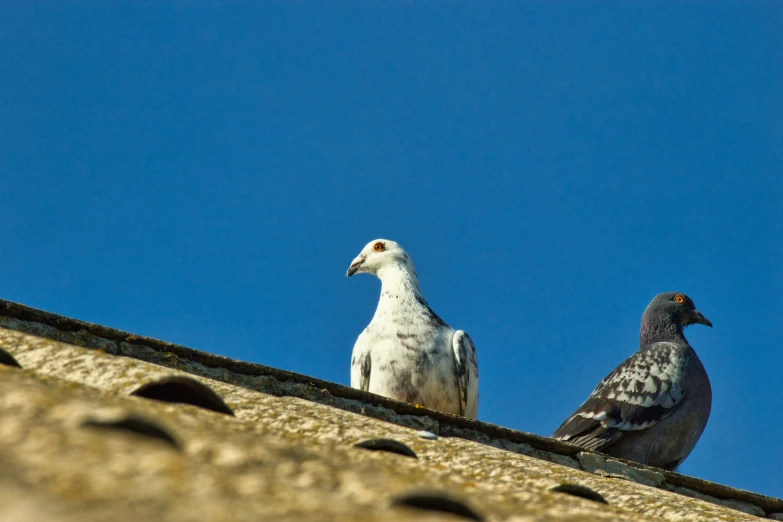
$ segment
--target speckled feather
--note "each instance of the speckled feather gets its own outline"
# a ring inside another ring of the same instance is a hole
[[[684,397],[682,378],[692,349],[686,344],[667,342],[660,342],[645,346],[622,363],[598,384],[593,392],[577,411],[559,428],[554,437],[597,450],[611,443],[625,431],[646,429],[674,412]]]
[[[709,416],[711,401],[711,392],[709,380],[696,354],[683,335],[683,327],[698,322],[712,326],[695,308],[692,301],[686,296],[672,292],[656,296],[644,313],[640,335],[640,349],[600,382],[588,398],[554,433],[553,437],[593,450],[600,450],[623,458],[670,469],[676,468],[689,454],[705,427]],[[682,297],[682,303],[673,300],[677,295]]]
[[[373,273],[381,279],[382,287],[377,309],[371,322],[359,336],[354,346],[351,368],[351,387],[439,410],[475,418],[478,405],[478,371],[475,347],[466,332],[453,330],[431,309],[421,294],[416,273],[408,254],[392,240],[377,240],[368,244],[350,266],[348,276],[361,272]],[[383,243],[383,252],[374,251],[374,244]]]

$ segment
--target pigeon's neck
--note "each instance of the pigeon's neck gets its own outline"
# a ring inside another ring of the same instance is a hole
[[[377,273],[382,283],[381,293],[376,311],[372,323],[384,325],[394,325],[394,329],[399,328],[398,319],[394,318],[405,317],[412,321],[425,315],[421,314],[428,306],[422,297],[415,271],[409,270],[404,266],[393,265],[381,268]]]
[[[419,286],[418,279],[415,270],[410,270],[403,266],[397,265],[389,265],[378,270],[377,275],[382,284],[381,295],[381,300],[385,297],[398,300],[402,299],[411,298],[416,302],[421,296],[421,292]]]
[[[670,317],[655,313],[645,313],[642,318],[640,330],[640,347],[653,343],[658,342],[670,341],[688,343],[683,333],[683,326]]]
[[[444,322],[433,312],[421,294],[415,270],[411,265],[395,265],[384,267],[376,273],[382,282],[381,294],[375,314],[369,327],[375,329],[375,335],[382,336],[397,336],[415,334],[423,328],[433,328],[446,326]]]

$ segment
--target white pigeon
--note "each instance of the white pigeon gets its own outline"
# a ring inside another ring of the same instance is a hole
[[[429,408],[476,419],[478,404],[478,364],[474,345],[468,334],[461,330],[455,331],[434,313],[422,296],[413,263],[403,248],[394,241],[380,239],[369,242],[352,262],[347,272],[348,277],[358,273],[375,274],[382,282],[380,299],[375,313],[370,323],[359,336],[354,346],[351,364],[351,387]]]

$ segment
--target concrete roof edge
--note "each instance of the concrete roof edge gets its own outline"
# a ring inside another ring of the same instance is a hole
[[[448,436],[455,436],[481,442],[485,439],[504,439],[517,444],[524,444],[540,451],[581,460],[579,455],[587,453],[580,448],[554,439],[503,427],[484,422],[426,409],[351,388],[346,386],[296,373],[259,364],[240,361],[148,337],[140,336],[116,329],[55,314],[0,298],[0,316],[50,327],[60,332],[77,334],[82,332],[106,341],[148,348],[160,354],[170,354],[176,357],[212,369],[222,369],[248,377],[270,377],[282,383],[290,382],[320,390],[324,390],[334,397],[385,408],[399,415],[432,419],[448,432]],[[783,512],[783,500],[673,472],[645,466],[630,461],[620,461],[632,469],[656,473],[662,476],[666,483],[660,487],[688,495],[688,490],[722,500],[746,502],[759,507],[767,514]],[[178,362],[151,360],[135,351],[128,353],[123,350],[122,355],[186,371]],[[102,348],[88,342],[81,345],[91,348]],[[311,400],[307,394],[295,394],[300,397]],[[472,436],[476,431],[484,437]],[[581,468],[590,471],[585,465],[581,463]],[[609,458],[602,454],[594,453],[604,458]]]

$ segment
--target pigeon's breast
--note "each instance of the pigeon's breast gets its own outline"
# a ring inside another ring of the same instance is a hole
[[[369,391],[403,401],[447,412],[459,413],[459,393],[453,352],[450,347],[454,331],[450,328],[428,328],[423,324],[387,322],[385,327],[376,329],[372,323],[367,332],[371,347],[372,369]]]
[[[687,457],[695,446],[706,426],[710,414],[712,395],[708,377],[701,362],[691,347],[687,346],[671,354],[673,360],[676,356],[679,369],[676,385],[681,389],[682,402],[672,414],[664,418],[649,429],[630,432],[617,443],[605,451],[610,454],[649,465],[672,470]]]

